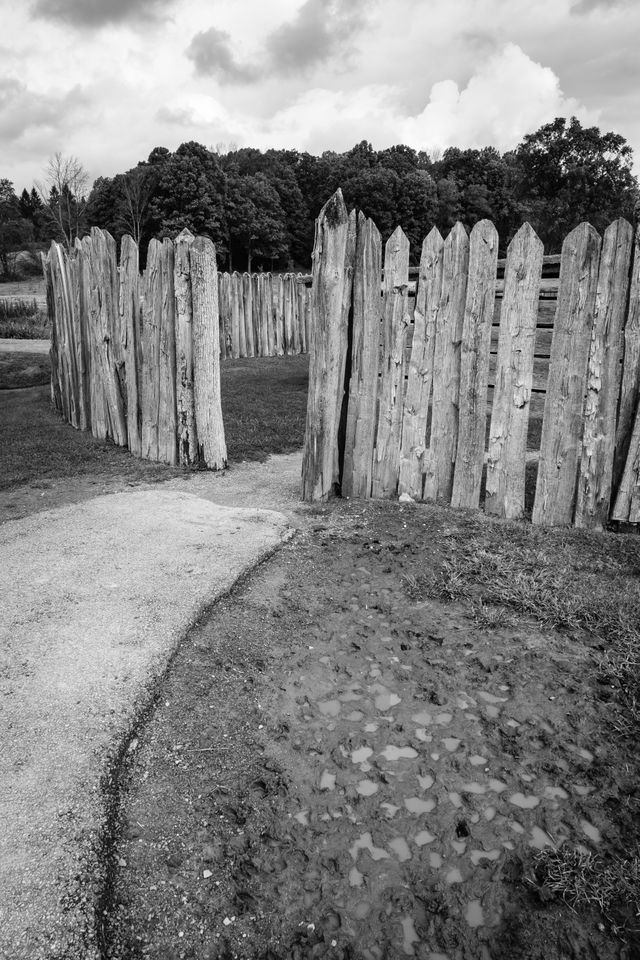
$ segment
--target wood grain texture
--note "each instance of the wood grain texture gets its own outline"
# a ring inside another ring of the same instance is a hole
[[[614,495],[618,489],[624,470],[634,423],[634,415],[640,399],[640,225],[635,233],[627,315],[624,326],[624,358],[616,434],[616,445],[614,457],[613,483]]]
[[[574,524],[579,527],[602,530],[608,520],[611,497],[618,403],[622,371],[621,364],[623,353],[623,329],[626,313],[633,240],[633,228],[625,219],[619,219],[608,227],[603,236],[587,375],[587,388],[583,416],[583,433]]]
[[[379,407],[372,473],[372,498],[388,498],[396,496],[399,470],[405,362],[405,335],[409,320],[407,290],[409,262],[409,240],[399,226],[393,233],[385,245],[383,312],[383,353],[378,394]]]
[[[376,423],[376,410],[378,387],[378,346],[382,308],[380,281],[382,270],[382,242],[377,226],[360,212],[358,219],[353,286],[353,308],[351,362],[342,483],[343,496],[367,499],[371,494],[371,481]]]
[[[406,493],[414,499],[422,499],[423,475],[423,459],[427,443],[426,432],[433,377],[433,369],[437,320],[441,302],[444,259],[444,240],[435,226],[423,243],[418,277],[410,360],[408,366],[408,378],[402,416],[402,432],[399,471],[398,494]]]
[[[487,407],[487,391],[489,375],[489,355],[498,249],[498,235],[495,226],[488,220],[481,220],[474,226],[470,236],[468,276],[460,358],[460,381],[457,449],[451,500],[452,506],[476,509],[479,505],[485,446]]]
[[[127,445],[133,455],[140,457],[141,451],[141,417],[139,387],[140,365],[140,339],[141,333],[140,318],[139,261],[138,246],[130,235],[124,235],[121,242],[118,301],[118,306],[120,317],[120,331],[125,363],[126,391]]]
[[[462,336],[469,258],[469,239],[462,224],[458,222],[450,232],[444,243],[442,294],[436,322],[431,432],[429,448],[424,457],[425,477],[423,496],[425,500],[443,499],[450,502],[457,445],[460,372],[460,347]]]
[[[532,519],[533,523],[550,526],[571,524],[574,511],[579,451],[582,438],[582,419],[588,360],[596,297],[601,241],[599,234],[586,222],[574,229],[564,241],[562,249],[558,300],[556,312],[541,441],[536,491]]]
[[[176,364],[177,445],[179,462],[186,466],[198,464],[198,443],[195,410],[194,383],[193,314],[191,283],[190,251],[194,238],[193,234],[185,228],[176,238],[174,268]]]
[[[340,487],[340,463],[338,435],[345,390],[345,373],[356,239],[356,225],[355,212],[348,214],[339,189],[323,207],[316,223],[313,259],[312,314],[312,336],[310,354],[309,387],[302,471],[302,498],[306,501],[324,501]]]
[[[192,286],[194,368],[194,397],[199,458],[208,469],[219,470],[226,468],[227,454],[221,405],[220,374],[218,291],[216,257],[214,244],[208,238],[196,237],[191,245],[190,262]]]
[[[543,245],[529,224],[525,222],[508,246],[505,270],[505,292],[502,304],[500,332],[488,448],[485,505],[485,512],[508,519],[520,519],[524,510],[526,452],[532,384],[538,301],[538,289],[543,261]]]

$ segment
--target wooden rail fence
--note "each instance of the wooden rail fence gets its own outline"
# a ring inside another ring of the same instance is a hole
[[[183,231],[175,240],[150,241],[145,272],[140,275],[138,247],[129,235],[122,239],[119,265],[114,240],[108,233],[95,228],[68,255],[63,247],[53,242],[43,264],[52,330],[52,400],[65,419],[78,429],[89,430],[97,437],[127,447],[136,456],[169,464],[198,465],[221,470],[227,462],[220,398],[220,358],[262,357],[305,352],[309,338],[310,292],[296,275],[217,273],[214,247],[210,240]]]
[[[399,227],[383,249],[374,222],[347,212],[340,190],[324,206],[317,223],[313,267],[309,398],[303,464],[303,498],[321,501],[337,491],[352,497],[406,497],[447,502],[455,506],[478,508],[483,490],[485,511],[507,519],[523,517],[529,419],[532,411],[543,413],[532,523],[602,528],[609,519],[640,523],[640,237],[624,219],[613,222],[601,237],[589,224],[583,223],[566,237],[560,258],[543,258],[543,245],[528,223],[517,232],[499,271],[497,231],[489,221],[479,221],[469,235],[458,223],[444,241],[435,227],[423,243],[417,283],[409,281],[409,242]]]

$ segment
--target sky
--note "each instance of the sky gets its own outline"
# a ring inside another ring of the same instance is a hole
[[[18,192],[43,178],[48,159],[56,153],[78,157],[92,179],[126,171],[160,145],[172,150],[188,139],[222,151],[239,146],[290,148],[316,153],[346,150],[363,139],[378,149],[400,143],[438,155],[448,146],[514,148],[524,135],[559,116],[577,116],[582,123],[621,133],[634,149],[636,174],[640,171],[640,9],[639,0],[225,0],[0,0],[0,177],[12,180]]]

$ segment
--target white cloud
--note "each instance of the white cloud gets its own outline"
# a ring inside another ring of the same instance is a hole
[[[503,151],[514,147],[525,133],[534,131],[540,126],[558,116],[576,116],[582,121],[597,122],[597,114],[586,110],[576,99],[563,96],[558,78],[551,69],[533,61],[516,44],[508,43],[484,62],[461,91],[453,80],[443,80],[433,85],[428,104],[418,116],[407,118],[403,126],[406,141],[417,147],[480,147],[490,144]]]

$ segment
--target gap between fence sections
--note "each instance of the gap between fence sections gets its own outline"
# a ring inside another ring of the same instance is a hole
[[[324,206],[317,223],[312,289],[309,401],[303,467],[303,497],[320,501],[337,492],[354,497],[403,497],[476,508],[483,498],[485,511],[504,518],[523,517],[529,420],[533,406],[543,411],[533,523],[601,528],[610,520],[640,523],[640,237],[625,220],[617,220],[600,236],[588,223],[581,224],[566,237],[560,257],[543,257],[543,245],[529,224],[524,224],[510,243],[505,262],[497,261],[498,236],[492,223],[480,220],[470,234],[458,223],[444,240],[435,227],[423,243],[417,281],[410,281],[408,241],[399,227],[383,248],[375,223],[347,211],[340,190]]]

